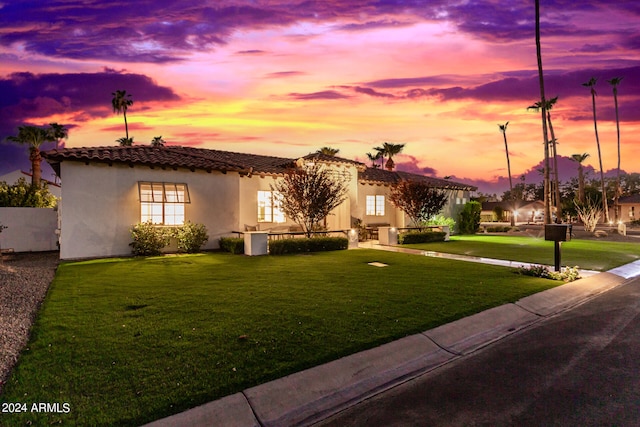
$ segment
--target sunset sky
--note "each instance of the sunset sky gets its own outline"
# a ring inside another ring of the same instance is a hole
[[[475,184],[481,191],[501,194],[508,187],[504,141],[497,125],[510,121],[507,132],[514,178],[526,173],[532,181],[543,154],[540,115],[525,108],[539,100],[533,0],[488,1],[414,0],[299,0],[169,0],[106,1],[102,0],[0,0],[0,175],[18,168],[29,170],[27,149],[3,142],[23,124],[43,125],[56,121],[70,129],[66,147],[113,145],[125,134],[123,116],[112,113],[112,92],[124,88],[135,101],[128,111],[129,131],[136,144],[149,144],[153,137],[162,136],[169,145],[183,145],[298,158],[325,145],[340,149],[340,156],[367,162],[366,153],[385,142],[406,144],[404,152],[395,159],[399,169]],[[590,152],[587,163],[599,170],[589,90],[581,85],[593,77],[598,77],[596,105],[605,172],[616,168],[617,158],[614,104],[609,78],[624,77],[619,87],[623,171],[640,173],[640,1],[541,0],[543,61],[547,98],[560,96],[552,115],[561,156]],[[575,164],[563,162],[562,177],[575,176]]]

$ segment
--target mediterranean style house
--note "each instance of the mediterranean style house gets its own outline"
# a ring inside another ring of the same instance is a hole
[[[348,198],[327,217],[327,229],[332,230],[348,230],[359,220],[364,224],[384,224],[397,227],[409,226],[407,217],[388,201],[391,184],[402,179],[420,180],[447,192],[449,199],[443,211],[443,215],[455,217],[469,199],[475,187],[440,179],[402,172],[369,168],[361,162],[315,153],[296,159],[178,146],[153,147],[149,146],[109,146],[55,149],[42,154],[62,181],[62,199],[59,207],[60,259],[67,259],[130,255],[131,228],[135,223],[151,221],[161,226],[180,225],[187,221],[204,224],[210,236],[205,249],[218,249],[220,237],[232,236],[234,231],[285,229],[294,225],[282,212],[274,201],[272,185],[289,170],[310,163],[322,163],[338,178],[345,180],[348,187]]]

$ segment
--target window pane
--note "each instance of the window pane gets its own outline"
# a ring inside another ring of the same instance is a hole
[[[281,203],[280,199],[278,198],[279,194],[278,192],[273,192],[272,196],[273,200],[273,221],[276,223],[282,223],[286,222],[285,214],[282,210]]]
[[[164,225],[180,225],[184,224],[184,220],[185,216],[184,214],[185,210],[183,204],[174,203],[176,204],[165,204],[165,214]]]
[[[163,207],[162,203],[152,203],[142,202],[141,205],[141,222],[146,222],[150,221],[155,224],[163,224],[162,206]]]
[[[385,199],[383,195],[379,195],[377,196],[376,197],[376,211],[375,211],[377,216],[384,216],[385,214]]]
[[[141,202],[151,202],[153,201],[152,196],[152,191],[151,184],[147,183],[139,183],[139,187],[140,199]]]
[[[366,215],[375,215],[376,210],[375,209],[375,196],[366,195]]]
[[[272,211],[272,199],[270,191],[258,191],[258,222],[273,222]]]

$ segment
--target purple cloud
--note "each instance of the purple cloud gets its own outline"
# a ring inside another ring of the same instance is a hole
[[[306,74],[305,72],[295,71],[285,71],[281,72],[278,72],[270,73],[265,76],[267,78],[283,78],[294,77],[303,75],[307,75]]]
[[[303,93],[292,93],[288,94],[288,97],[294,100],[327,100],[344,99],[349,97],[338,92],[333,90],[322,91],[302,94]]]
[[[100,73],[35,74],[26,72],[14,73],[0,80],[0,91],[3,95],[0,99],[0,139],[13,134],[17,126],[27,123],[42,125],[38,120],[54,114],[67,113],[74,114],[77,121],[83,121],[111,114],[111,95],[114,91],[123,89],[132,95],[135,102],[164,101],[176,101],[181,98],[170,88],[158,85],[146,75],[126,73],[107,69]]]

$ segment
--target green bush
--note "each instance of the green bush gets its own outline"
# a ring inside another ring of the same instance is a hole
[[[244,238],[235,238],[229,237],[225,238],[220,238],[219,245],[221,250],[227,252],[234,254],[244,254]]]
[[[398,240],[398,244],[407,244],[426,243],[440,241],[445,241],[446,232],[430,231],[425,232],[410,232],[399,235]]]
[[[0,184],[0,207],[28,207],[53,208],[57,206],[57,199],[49,192],[47,183],[42,181],[40,186],[35,186],[25,180],[22,176],[15,184],[10,185],[3,181]]]
[[[578,267],[566,267],[559,272],[551,271],[545,266],[539,265],[533,265],[528,267],[521,266],[517,268],[516,273],[523,275],[538,277],[561,281],[567,282],[571,282],[581,278],[579,274]]]
[[[275,240],[269,242],[269,254],[276,255],[324,251],[343,250],[348,248],[348,239],[343,237],[314,237],[310,238],[299,238]]]
[[[512,230],[512,227],[508,226],[490,226],[486,227],[486,229],[487,232],[508,232]]]
[[[143,223],[138,223],[131,228],[131,233],[133,240],[131,244],[133,254],[140,256],[159,255],[162,249],[169,244],[170,233],[165,228],[156,226],[149,222]]]
[[[479,228],[480,224],[481,210],[481,204],[476,201],[471,201],[466,203],[462,211],[459,216],[459,229],[461,234],[473,234],[477,232]]]
[[[454,219],[440,214],[435,216],[426,222],[426,225],[433,226],[449,226],[450,233],[451,232],[455,231],[456,222]]]
[[[177,244],[179,252],[194,253],[200,251],[201,247],[208,241],[208,236],[206,227],[202,224],[195,224],[188,221],[184,225],[174,228],[172,234],[177,240]]]

